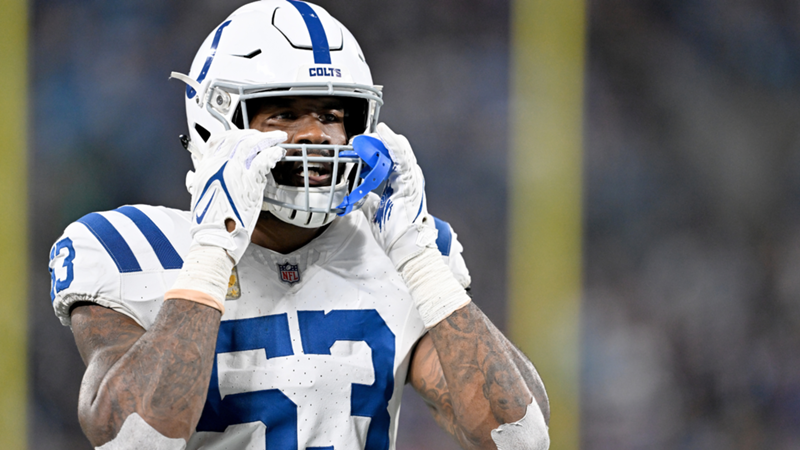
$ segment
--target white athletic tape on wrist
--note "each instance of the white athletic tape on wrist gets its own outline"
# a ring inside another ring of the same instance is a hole
[[[224,303],[233,266],[233,262],[226,251],[222,248],[213,246],[206,246],[194,243],[184,259],[184,263],[177,279],[170,290],[165,293],[164,299],[184,299],[197,302],[217,309],[224,313]]]
[[[520,420],[516,422],[504,424],[491,431],[491,436],[496,445],[498,450],[515,450],[519,449],[534,450],[547,450],[550,444],[550,440],[548,432],[548,428],[545,422],[544,417],[537,403],[534,400],[527,408],[525,416]]]
[[[169,438],[163,435],[156,430],[145,421],[137,413],[133,413],[126,418],[116,437],[110,441],[94,449],[99,450],[139,450],[143,449],[154,450],[184,450],[187,444],[185,440],[181,438]]]
[[[449,316],[456,310],[468,304],[471,300],[461,285],[455,278],[449,268],[445,264],[439,251],[435,249],[425,248],[420,254],[409,260],[401,267],[401,273],[408,287],[422,319],[428,330]]]

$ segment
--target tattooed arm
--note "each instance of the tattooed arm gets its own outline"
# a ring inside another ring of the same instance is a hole
[[[127,316],[102,306],[84,303],[74,308],[71,315],[73,333],[82,358],[87,367],[79,393],[79,420],[86,436],[95,447],[114,439],[127,416],[135,412],[164,436],[188,440],[201,416],[211,373],[217,333],[221,316],[220,311],[197,303],[178,299],[165,301],[152,327],[146,331]]]
[[[490,433],[501,424],[518,421],[524,416],[528,405],[535,400],[549,422],[549,406],[543,383],[531,362],[503,336],[472,301],[429,330],[417,345],[409,371],[409,382],[423,397],[430,408],[438,424],[456,438],[464,449],[495,449],[495,444]]]

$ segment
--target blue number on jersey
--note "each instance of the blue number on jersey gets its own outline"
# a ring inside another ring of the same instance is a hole
[[[372,385],[352,384],[351,415],[371,418],[365,448],[369,450],[389,449],[389,424],[388,403],[394,390],[393,364],[395,353],[395,336],[376,310],[335,310],[326,314],[321,311],[298,311],[298,317],[304,354],[330,355],[330,349],[337,340],[364,341],[371,348],[375,381]],[[271,450],[294,450],[298,448],[297,429],[297,406],[278,389],[273,389],[226,395],[223,400],[220,394],[217,362],[215,358],[206,404],[196,430],[222,432],[231,425],[260,421],[267,427],[265,446]],[[293,355],[287,314],[280,314],[253,318],[221,322],[216,347],[216,354],[250,350],[265,349],[267,359]],[[334,450],[332,446],[324,449]]]
[[[278,389],[273,389],[227,395],[222,400],[219,389],[217,361],[215,357],[207,399],[200,421],[196,427],[197,431],[211,431],[222,432],[230,425],[260,421],[267,427],[266,440],[266,449],[297,449],[297,420],[296,405]],[[250,350],[265,349],[267,359],[293,355],[286,313],[247,319],[221,322],[216,345],[216,354]]]
[[[351,415],[358,416],[371,417],[365,448],[370,450],[389,449],[389,433],[390,417],[387,409],[394,390],[393,365],[395,353],[395,336],[376,310],[334,310],[326,314],[322,311],[298,311],[298,317],[304,354],[330,355],[330,349],[337,340],[356,341],[364,341],[372,351],[372,360],[375,379],[373,385],[353,384],[351,398]]]
[[[60,255],[62,249],[67,249],[67,256],[64,258],[62,267],[66,269],[66,275],[63,280],[57,278],[54,268],[49,269],[51,277],[51,289],[50,294],[51,298],[51,302],[55,300],[55,294],[70,286],[74,278],[73,267],[73,261],[75,257],[75,252],[71,238],[64,238],[56,243],[51,250],[50,257],[51,262],[56,256]]]

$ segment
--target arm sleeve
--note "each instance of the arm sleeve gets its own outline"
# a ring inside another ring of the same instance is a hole
[[[64,326],[70,326],[70,309],[76,302],[91,302],[114,310],[130,317],[147,330],[152,323],[163,302],[163,294],[173,282],[182,264],[181,256],[188,247],[188,239],[175,238],[175,231],[180,228],[180,216],[163,208],[140,206],[126,206],[113,211],[90,214],[69,225],[50,250],[51,299],[55,314]]]

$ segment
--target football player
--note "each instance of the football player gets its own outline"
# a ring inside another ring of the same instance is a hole
[[[436,421],[466,448],[547,449],[549,407],[543,384],[531,362],[499,332],[468,296],[470,278],[461,255],[462,248],[450,226],[428,214],[422,174],[408,141],[377,120],[383,97],[352,34],[321,7],[293,0],[264,0],[242,6],[214,29],[203,43],[187,75],[172,73],[187,85],[184,93],[189,130],[183,144],[191,153],[195,169],[185,179],[191,197],[190,212],[142,204],[88,214],[67,227],[50,252],[53,308],[63,324],[71,327],[86,369],[79,396],[79,420],[90,442],[99,449],[394,449],[403,384],[409,382],[429,405]]]

